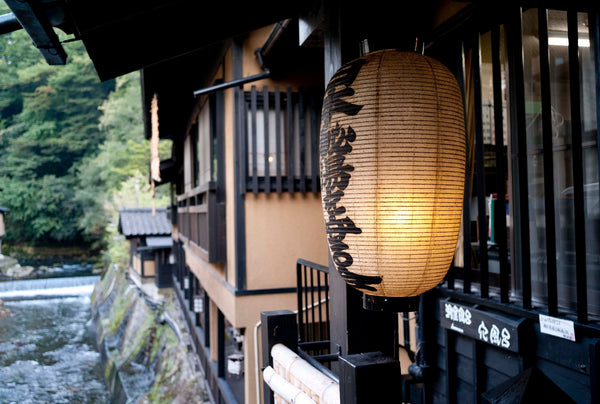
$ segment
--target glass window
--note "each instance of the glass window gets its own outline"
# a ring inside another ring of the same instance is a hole
[[[497,144],[496,127],[495,96],[492,53],[492,35],[490,31],[480,34],[480,65],[481,87],[481,118],[483,146],[484,178],[485,187],[483,195],[485,199],[487,228],[488,264],[491,285],[498,284],[498,277],[500,272],[499,253],[499,231],[496,227],[499,220],[504,220],[508,225],[508,218],[509,196],[507,184],[508,180],[507,167],[507,140],[508,136],[507,125],[507,79],[505,66],[506,60],[505,35],[502,26],[500,30],[498,55],[500,75],[500,82],[496,87],[500,94],[501,105],[500,110],[502,122],[501,144]],[[505,194],[505,206],[504,217],[496,218],[499,213],[495,206],[498,202],[498,194]],[[497,160],[497,150],[501,152],[502,163]],[[477,204],[472,201],[473,212],[477,214]],[[509,248],[508,235],[505,243]]]
[[[195,182],[195,186],[206,185],[211,179],[211,167],[212,163],[211,158],[211,153],[213,145],[211,126],[211,118],[209,102],[206,102],[199,113],[198,118],[196,145],[196,160],[197,174]]]
[[[247,118],[246,116],[248,140],[247,138],[248,150],[248,171],[249,175],[253,175],[253,169],[254,159],[256,159],[257,176],[276,176],[278,166],[282,176],[287,174],[286,149],[287,147],[285,135],[287,129],[285,110],[280,110],[278,115],[275,107],[274,98],[269,104],[268,111],[265,111],[264,98],[260,93],[257,97],[257,107],[255,115],[250,105],[247,109]],[[268,152],[268,158],[264,158]],[[256,153],[253,151],[256,146]]]
[[[246,107],[246,125],[248,157],[247,162],[248,176],[253,176],[255,168],[257,177],[269,176],[274,177],[278,175],[287,176],[291,167],[294,178],[312,175],[313,165],[313,157],[318,154],[317,147],[319,134],[317,124],[320,120],[318,113],[320,107],[303,101],[302,97],[307,95],[296,92],[287,91],[277,92],[268,92],[268,112],[265,101],[265,91],[254,91],[245,93]],[[255,110],[252,103],[256,103]]]
[[[526,116],[531,267],[532,275],[532,294],[535,302],[546,302],[548,298],[547,283],[547,251],[553,251],[547,244],[546,228],[548,215],[554,215],[555,223],[558,304],[562,309],[576,310],[576,252],[582,248],[575,245],[574,184],[583,180],[584,191],[587,281],[589,313],[600,314],[600,296],[598,292],[600,285],[600,265],[598,252],[600,211],[599,207],[598,174],[596,79],[587,14],[578,13],[580,100],[571,100],[569,48],[567,25],[567,15],[565,11],[551,10],[547,11],[549,83],[543,83],[540,71],[540,53],[537,8],[523,12],[523,55]],[[574,178],[573,165],[580,163],[573,160],[573,147],[572,124],[574,119],[582,119],[583,178]],[[546,195],[544,191],[544,136],[551,136],[553,173],[553,195]],[[542,125],[542,90],[543,86],[549,86],[550,94],[551,133],[544,133]],[[581,107],[581,117],[571,117],[572,102],[578,102]],[[554,212],[546,212],[545,198],[554,198]]]

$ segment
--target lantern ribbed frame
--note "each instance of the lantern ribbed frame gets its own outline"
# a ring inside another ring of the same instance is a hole
[[[418,53],[384,50],[371,53],[345,65],[331,78],[324,99],[320,142],[323,209],[333,261],[343,278],[351,285],[368,294],[391,297],[416,296],[436,286],[447,273],[455,251],[461,220],[464,190],[466,148],[462,96],[456,80],[450,71],[438,61]]]

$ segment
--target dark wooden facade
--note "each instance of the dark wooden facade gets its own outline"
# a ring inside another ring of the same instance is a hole
[[[201,88],[210,84],[226,49],[233,48],[233,58],[241,58],[238,33],[289,17],[299,22],[297,42],[286,42],[285,52],[271,52],[270,67],[291,68],[281,61],[309,47],[322,55],[323,87],[341,65],[359,56],[367,43],[371,51],[390,47],[420,51],[443,62],[456,75],[464,97],[468,153],[463,226],[455,261],[443,283],[420,298],[418,347],[410,374],[398,383],[398,398],[407,402],[446,403],[494,402],[505,393],[515,397],[551,397],[562,402],[600,403],[600,323],[599,192],[600,52],[600,6],[578,1],[517,1],[499,2],[427,1],[398,5],[391,2],[376,2],[358,6],[334,0],[310,2],[303,7],[275,5],[271,7],[200,13],[220,23],[214,34],[200,35],[190,27],[216,26],[182,17],[181,44],[170,55],[164,41],[146,41],[145,54],[131,54],[121,63],[109,53],[114,42],[101,43],[103,30],[111,28],[111,40],[123,35],[123,46],[140,34],[163,26],[157,23],[149,30],[143,14],[135,14],[133,6],[123,11],[127,18],[118,19],[104,13],[85,19],[82,7],[74,7],[75,24],[103,78],[144,66],[145,86],[164,94],[165,134],[181,146],[194,103],[190,87]],[[245,92],[236,88],[234,101],[240,113],[234,119],[239,133],[250,125],[249,135],[235,144],[236,170],[235,186],[236,254],[235,293],[246,293],[243,201],[245,193],[300,191],[318,191],[313,171],[304,170],[297,183],[272,170],[270,175],[259,175],[259,166],[270,166],[251,151],[256,139],[252,126],[253,111],[261,104],[276,102],[279,97],[259,88]],[[397,359],[400,342],[397,313],[365,311],[362,307],[362,294],[348,287],[333,269],[329,275],[330,309],[330,345],[327,354],[345,358],[364,353],[378,352]],[[190,216],[218,208],[219,198],[209,186],[205,196],[185,195],[176,167],[183,162],[183,151],[175,146],[170,174],[181,210],[176,221],[188,236],[194,234]],[[217,393],[228,391],[219,387],[224,371],[222,359],[210,377]],[[179,19],[188,9],[176,1],[164,18]],[[184,256],[177,259],[180,283],[189,273]],[[208,261],[219,261],[219,247],[206,247]],[[160,16],[159,2],[147,12],[154,20]],[[223,333],[224,314],[216,309],[218,328]],[[343,370],[334,360],[331,370],[339,376]],[[234,79],[242,78],[241,64],[237,64]],[[206,239],[196,231],[199,246]],[[146,108],[153,94],[144,95]],[[166,77],[177,77],[174,85]],[[315,124],[305,120],[304,128]],[[212,62],[200,63],[207,56]]]

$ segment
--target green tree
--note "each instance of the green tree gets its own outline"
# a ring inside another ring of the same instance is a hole
[[[81,205],[85,207],[79,223],[87,238],[109,241],[111,234],[107,232],[111,223],[113,224],[113,234],[118,216],[118,211],[124,207],[148,206],[152,204],[148,173],[150,157],[149,145],[144,136],[143,115],[141,100],[140,72],[135,72],[117,78],[115,88],[99,108],[102,112],[100,119],[100,129],[105,137],[104,143],[100,146],[97,154],[84,159],[78,167],[77,174],[80,185],[75,197]],[[166,206],[169,202],[168,187],[159,187],[156,192],[157,197],[154,203],[158,206]],[[161,157],[166,158],[170,153],[170,143],[161,141]]]
[[[2,52],[0,60],[0,71],[8,73],[0,75],[0,169],[0,205],[8,207],[12,213],[7,216],[8,240],[37,244],[94,242],[88,235],[97,233],[85,231],[81,228],[79,218],[84,214],[85,208],[76,198],[80,186],[76,173],[78,165],[86,158],[96,155],[105,137],[98,124],[102,112],[99,108],[114,87],[114,81],[100,82],[82,45],[73,43],[68,50],[69,58],[66,66],[48,66],[33,46],[29,38],[22,30],[2,37],[0,41]]]
[[[115,235],[118,210],[125,206],[148,206],[152,204],[148,173],[150,156],[148,143],[144,136],[139,72],[135,72],[101,84],[81,43],[68,43],[68,63],[64,66],[48,66],[23,30],[0,37],[0,205],[8,207],[11,213],[7,215],[8,241],[30,244],[83,244],[100,249],[112,246],[110,240]],[[156,206],[165,206],[169,203],[168,187],[157,188]],[[161,141],[161,158],[167,158],[170,152],[170,143]]]

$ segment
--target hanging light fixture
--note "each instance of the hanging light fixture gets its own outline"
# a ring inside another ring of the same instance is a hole
[[[193,309],[194,313],[202,313],[203,311],[203,296],[198,294],[195,294],[193,300]]]
[[[463,106],[460,89],[452,73],[439,62],[421,54],[394,50],[372,52],[342,66],[329,82],[324,97],[321,127],[320,160],[323,209],[330,251],[336,268],[347,283],[365,293],[366,298],[377,296],[388,298],[417,296],[437,285],[447,273],[455,250],[461,221],[465,171],[465,144]]]

